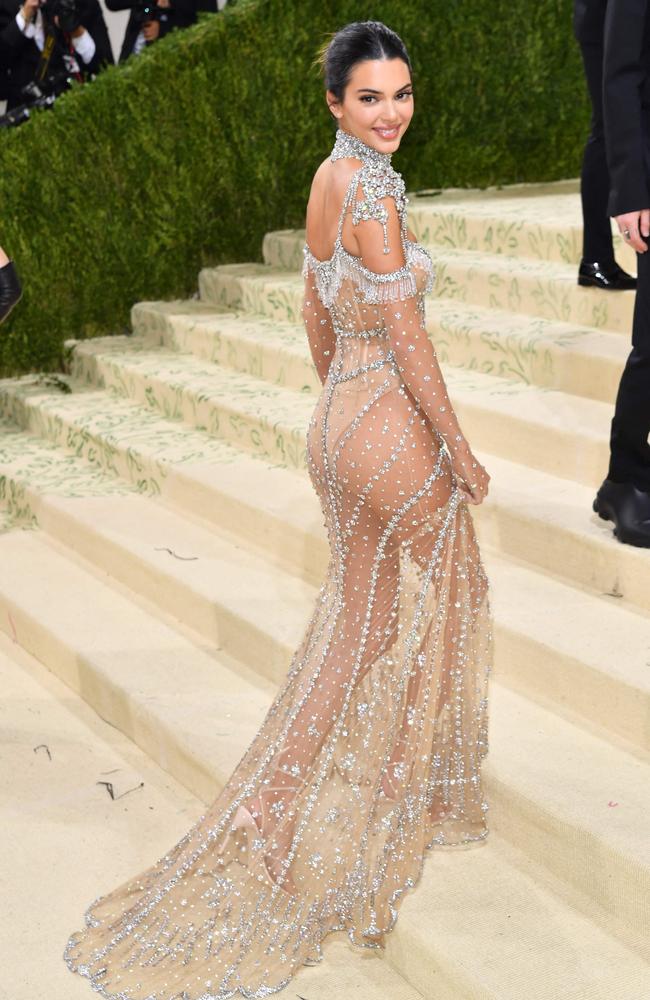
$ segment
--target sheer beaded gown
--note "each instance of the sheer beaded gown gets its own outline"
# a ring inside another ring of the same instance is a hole
[[[215,1000],[233,996],[264,997],[282,989],[302,965],[320,961],[323,940],[330,931],[344,930],[354,945],[379,949],[395,922],[402,895],[418,881],[426,849],[485,840],[487,808],[479,769],[488,747],[488,679],[493,651],[489,591],[465,495],[456,484],[451,462],[458,430],[424,325],[424,296],[435,280],[428,251],[408,237],[404,182],[385,155],[339,128],[330,159],[350,158],[351,179],[339,211],[338,233],[331,259],[321,261],[304,245],[304,320],[323,386],[307,431],[308,472],[319,499],[330,546],[329,567],[289,671],[259,730],[222,792],[180,841],[147,870],[90,904],[83,929],[68,938],[64,960],[103,996],[123,1000]],[[346,249],[342,240],[345,218],[352,227],[364,227],[385,267],[372,267]]]

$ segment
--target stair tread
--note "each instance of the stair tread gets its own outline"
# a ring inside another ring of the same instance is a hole
[[[427,300],[426,313],[429,320],[443,321],[478,327],[484,332],[503,338],[514,334],[542,347],[548,343],[557,348],[591,353],[595,350],[607,357],[622,363],[629,353],[629,346],[618,333],[562,320],[536,317],[454,299],[432,298]],[[286,347],[302,346],[306,340],[304,330],[299,324],[274,320],[268,317],[234,312],[218,312],[216,308],[203,303],[200,310],[194,308],[196,304],[192,300],[169,303],[162,301],[150,301],[139,303],[135,315],[142,313],[160,314],[172,325],[186,325],[193,329],[202,328],[215,334],[226,332],[255,342],[266,343],[274,337]]]
[[[100,390],[84,390],[65,395],[56,392],[40,393],[32,398],[33,405],[38,405],[40,416],[72,421],[80,437],[91,432],[101,435],[110,447],[129,448],[135,457],[140,452],[154,455],[161,465],[180,463],[191,474],[211,480],[210,466],[246,461],[261,463],[250,467],[251,474],[264,470],[265,475],[274,466],[257,457],[245,459],[237,448],[177,421],[169,420],[138,404]],[[610,527],[591,512],[592,488],[476,450],[492,476],[488,501],[515,513],[520,518],[524,514],[598,545],[605,558],[612,559],[612,586],[616,581],[618,563],[622,560],[641,569],[645,564],[645,551],[629,546],[622,546],[614,539]],[[294,404],[297,400],[309,412],[314,406],[313,396],[280,387],[272,387],[277,405],[275,412],[281,420],[292,419],[295,430],[305,434],[307,413],[297,420]],[[238,398],[247,408],[254,404],[259,380],[243,375],[232,381],[230,374],[222,371],[218,377],[222,385],[243,385],[246,393]],[[582,400],[593,411],[594,405],[599,410],[604,405]],[[22,392],[21,385],[16,383],[17,392]],[[228,406],[235,406],[234,395]]]
[[[41,531],[12,533],[2,538],[3,558],[0,562],[0,591],[5,605],[20,610],[49,635],[74,652],[70,679],[75,679],[80,664],[90,665],[99,682],[111,693],[128,691],[137,709],[136,715],[164,714],[188,744],[196,744],[195,757],[200,763],[202,753],[216,754],[226,768],[233,768],[241,758],[240,748],[232,742],[239,733],[252,738],[261,723],[274,687],[239,663],[233,670],[231,657],[217,650],[210,654],[170,625],[141,606],[130,593],[122,593],[104,573],[104,580]],[[195,726],[196,719],[206,719],[205,732]],[[19,623],[16,627],[19,643],[23,629]]]
[[[467,217],[499,217],[521,223],[523,217],[526,221],[549,224],[560,229],[572,224],[582,228],[583,222],[579,191],[574,182],[562,182],[564,189],[555,188],[551,185],[537,185],[525,186],[509,185],[505,188],[471,189],[461,189],[447,188],[438,195],[432,196],[415,192],[409,195],[409,212],[416,212],[420,209],[428,210],[440,208],[445,211],[459,210]]]
[[[12,740],[4,745],[0,769],[0,785],[6,792],[0,812],[3,828],[11,832],[4,849],[11,866],[11,876],[3,881],[6,919],[3,927],[15,985],[11,1000],[31,1000],[42,991],[43,976],[47,977],[47,1000],[72,1000],[88,996],[88,982],[79,976],[72,979],[61,957],[67,935],[82,924],[83,911],[92,899],[148,866],[170,848],[200,815],[205,805],[130,741],[98,717],[83,700],[42,665],[0,633],[0,678],[4,697],[0,709],[5,732],[12,732]],[[325,941],[325,961],[319,966],[299,970],[293,983],[313,1000],[329,1000],[333,996],[351,992],[361,1000],[421,1000],[421,995],[386,962],[366,962],[366,956],[352,952],[339,935]],[[47,775],[47,796],[44,800],[43,775],[39,767],[25,768],[23,759],[39,744],[49,746],[52,756]],[[33,938],[24,935],[24,925],[38,923],[45,962],[34,964]],[[95,785],[109,773],[116,798],[135,788],[136,793],[119,803]],[[42,914],[55,894],[60,919],[41,928]],[[58,864],[33,864],[43,853],[44,838]]]
[[[314,394],[301,392],[289,387],[276,385],[250,375],[197,359],[193,356],[161,348],[153,348],[143,338],[99,338],[79,344],[80,354],[109,358],[111,363],[175,385],[186,386],[195,394],[207,394],[216,398],[223,398],[224,390],[249,404],[261,400],[274,405],[273,415],[278,415],[286,406],[286,422],[294,425],[296,413],[310,416],[315,404]],[[513,381],[504,377],[442,365],[450,394],[466,397],[497,412],[513,417],[525,407],[527,418],[533,418],[547,427],[565,428],[570,421],[582,432],[600,440],[606,432],[611,416],[611,407],[603,402]],[[269,326],[266,341],[288,349],[282,339],[283,331],[275,332]],[[297,343],[293,349],[307,356],[308,347]]]
[[[404,900],[400,917],[412,962],[431,951],[444,970],[455,971],[478,991],[468,995],[495,1000],[588,1000],[641,1000],[647,984],[648,966],[640,956],[596,926],[585,916],[563,903],[551,890],[543,886],[532,872],[512,861],[512,851],[493,831],[480,848],[460,852],[446,851],[435,855],[434,863],[424,865],[421,886]],[[388,940],[388,954],[401,942]]]
[[[305,422],[315,407],[315,396],[310,393],[302,393],[255,377],[177,352],[152,347],[143,340],[134,338],[98,338],[80,345],[78,353],[100,358],[116,370],[126,370],[149,380],[163,383],[175,389],[183,389],[193,396],[202,399],[214,399],[233,409],[236,402],[239,406],[267,420],[280,419],[287,425],[306,429]]]
[[[490,553],[489,563],[500,578],[495,590],[496,607],[510,623],[519,618],[521,627],[577,656],[586,642],[590,661],[641,689],[650,691],[650,677],[641,661],[650,647],[650,622],[647,616],[613,598],[599,597],[540,572]],[[125,481],[100,470],[46,442],[3,423],[0,448],[0,473],[35,491],[62,498],[97,497],[93,503],[59,505],[87,524],[107,527],[120,508],[102,503],[102,496],[134,495],[136,490]],[[216,490],[230,492],[238,503],[249,503],[251,495],[263,511],[286,520],[287,531],[308,530],[316,536],[323,534],[319,504],[309,481],[290,470],[266,468],[257,458],[237,454],[230,463],[215,466],[213,480]],[[595,517],[585,523],[584,510],[591,495],[587,488],[538,473],[528,497],[517,492],[516,505],[521,511],[528,502],[541,506],[548,520],[550,511],[557,510],[566,527],[569,511],[576,520],[575,530],[589,531],[611,545],[610,531]],[[159,505],[148,507],[142,497],[135,497],[136,510],[142,509],[145,533],[137,532],[130,540],[135,552],[150,545],[151,540],[174,539],[175,515]],[[188,524],[184,528],[184,547],[217,558],[222,544],[216,535]],[[235,553],[227,549],[221,561],[237,556],[238,562],[252,566],[259,562],[242,548]],[[520,470],[501,460],[489,459],[500,463],[498,484],[511,479]],[[552,614],[566,614],[569,607],[572,627],[566,627],[566,617],[549,630]],[[154,556],[160,572],[167,568],[168,555]],[[215,578],[211,568],[203,582],[209,591]],[[132,515],[126,514],[121,527],[128,532]],[[286,495],[294,497],[291,505],[287,508]],[[71,483],[69,469],[75,473]]]
[[[95,387],[84,388],[76,387],[74,392],[64,395],[54,391],[30,392],[29,385],[21,380],[0,380],[0,389],[7,386],[47,418],[74,420],[79,435],[68,438],[69,447],[74,449],[85,433],[92,431],[101,435],[107,446],[107,452],[118,444],[135,451],[141,449],[168,463],[216,462],[220,463],[235,461],[241,453],[229,443],[179,421],[165,417],[155,410],[128,399]],[[36,440],[47,441],[46,418],[39,422],[39,436],[29,434]]]
[[[473,269],[488,270],[496,274],[522,274],[548,281],[568,283],[572,286],[577,286],[577,274],[575,264],[564,262],[455,246],[443,246],[439,244],[428,244],[433,261],[435,271],[437,262],[452,262],[462,265],[466,264]],[[280,265],[255,262],[219,265],[215,268],[206,268],[205,271],[233,275],[257,281],[268,279],[272,281],[281,281],[287,285],[298,284],[302,288],[303,282],[298,269],[288,271]],[[292,235],[297,243],[304,241],[304,230],[295,230]],[[634,292],[618,292],[618,296],[631,296]],[[581,294],[592,294],[590,289],[578,289]]]
[[[444,246],[437,243],[429,243],[428,248],[433,260],[435,271],[437,261],[452,262],[463,265],[465,264],[474,269],[488,270],[496,274],[523,274],[539,278],[543,280],[577,285],[577,274],[575,264],[561,261],[542,259],[514,254],[491,252],[487,250],[453,246]],[[290,283],[297,281],[299,275],[297,271],[287,271],[277,264],[262,264],[258,262],[221,265],[214,269],[205,269],[257,279],[267,276],[272,279],[281,278]],[[296,243],[304,241],[304,230],[293,230],[292,236]],[[579,289],[582,294],[590,294],[590,290]],[[629,295],[634,293],[622,292],[617,295]]]
[[[97,535],[123,547],[133,557],[151,564],[161,584],[168,576],[226,606],[292,650],[297,644],[316,599],[317,588],[213,531],[192,522],[165,505],[137,496],[104,500],[90,497],[82,502],[56,501],[74,506],[75,521],[86,522]],[[596,836],[602,832],[598,825],[609,820],[608,833],[621,838],[621,848],[641,856],[643,846],[650,865],[650,843],[641,833],[650,784],[650,767],[597,736],[577,729],[573,724],[494,681],[493,698],[496,705],[494,727],[499,775],[507,772],[509,781],[534,792],[545,791],[550,806],[578,822],[591,809],[591,828]],[[617,826],[611,826],[612,818],[607,809],[607,798],[625,799],[625,808],[616,813]],[[583,760],[595,765],[593,773],[571,772],[567,764]],[[558,768],[562,771],[554,785],[549,776]],[[166,549],[170,548],[181,558],[173,558]]]
[[[203,764],[222,783],[240,756],[258,720],[226,722],[225,706],[244,712],[252,699],[259,720],[269,697],[190,643],[61,555],[35,532],[5,546],[0,572],[0,587],[11,602],[39,615],[48,631],[84,659],[89,659],[104,683],[120,688],[132,712],[144,703],[184,745],[191,741],[191,755],[202,755]],[[416,937],[418,950],[439,953],[447,968],[458,963],[463,978],[504,992],[494,994],[495,1000],[519,1000],[515,990],[526,984],[526,996],[546,996],[526,979],[531,969],[529,951],[553,961],[554,1000],[578,998],[586,980],[602,992],[590,996],[633,998],[645,966],[641,959],[511,862],[509,852],[495,835],[479,848],[461,852],[439,851],[434,862],[424,867],[422,889],[406,896],[393,938],[397,947]],[[549,732],[538,711],[523,718],[515,714],[518,731],[535,719],[526,740],[534,744],[537,726]],[[226,744],[214,732],[213,718],[220,719],[220,729],[231,728]],[[625,837],[610,824],[607,833],[624,848]],[[543,762],[526,760],[526,774],[540,772]],[[609,767],[614,775],[620,771],[621,758],[615,750]],[[64,603],[45,598],[54,592],[67,595]],[[120,620],[120,642],[115,645],[115,620]],[[503,708],[508,711],[521,700],[514,697]],[[600,802],[607,790],[600,789],[597,811],[600,826]],[[558,775],[561,786],[566,776],[564,767]],[[572,758],[580,752],[573,744]],[[620,993],[611,993],[617,982]]]
[[[463,301],[474,301],[514,312],[578,322],[592,327],[612,330],[629,337],[634,305],[634,291],[603,292],[598,289],[578,286],[577,264],[553,253],[550,257],[518,252],[521,248],[507,246],[475,246],[477,240],[469,240],[469,246],[449,245],[431,236],[423,223],[421,237],[431,255],[436,278],[426,303],[440,297]],[[283,237],[282,261],[278,262],[268,235],[265,253],[268,264],[236,265],[203,269],[199,276],[200,293],[204,301],[218,301],[221,306],[242,308],[246,311],[269,313],[280,318],[299,319],[304,284],[300,276],[302,232],[296,231]],[[575,237],[570,257],[576,257]],[[539,234],[542,239],[548,239],[549,233]]]
[[[160,587],[171,583],[198,597],[226,608],[233,614],[251,622],[264,621],[266,632],[277,642],[292,645],[305,622],[316,596],[315,589],[293,574],[282,570],[261,555],[248,549],[235,540],[201,524],[155,498],[134,495],[121,498],[90,497],[81,502],[64,497],[47,497],[49,508],[69,515],[71,525],[94,536],[104,544],[119,549],[131,560],[146,566]],[[69,546],[75,547],[75,539],[71,536]],[[277,607],[283,608],[283,614],[277,615]]]
[[[63,451],[53,442],[38,437],[17,427],[5,419],[0,418],[0,473],[15,482],[28,483],[37,487],[40,492],[50,492],[73,497],[79,496],[125,494],[134,493],[135,489],[131,484],[100,468],[91,465],[74,454]]]

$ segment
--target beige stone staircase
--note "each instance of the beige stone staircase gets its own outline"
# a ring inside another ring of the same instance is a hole
[[[620,545],[590,509],[595,489],[605,472],[612,400],[628,348],[633,296],[580,289],[575,282],[580,248],[579,200],[574,182],[555,185],[410,197],[410,225],[431,250],[438,278],[427,308],[428,322],[464,429],[492,475],[490,498],[474,513],[492,585],[497,655],[490,696],[490,752],[485,765],[491,834],[486,844],[463,850],[429,852],[419,885],[406,896],[384,955],[357,954],[335,939],[324,949],[329,971],[302,969],[287,996],[475,1000],[640,1000],[650,994],[650,552]],[[135,305],[132,336],[68,343],[69,373],[57,382],[33,376],[0,382],[1,442],[0,626],[21,650],[35,657],[147,755],[197,797],[196,816],[234,768],[261,721],[309,615],[328,556],[321,515],[304,469],[304,436],[319,387],[300,324],[302,233],[286,231],[264,237],[264,263],[228,265],[200,273],[198,300]],[[93,898],[81,869],[68,889],[67,912],[76,913]],[[115,884],[108,871],[97,893]]]

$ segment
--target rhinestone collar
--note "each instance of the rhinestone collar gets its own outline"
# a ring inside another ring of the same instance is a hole
[[[369,146],[358,137],[338,128],[336,132],[335,142],[330,157],[331,161],[346,157],[356,157],[360,159],[366,164],[388,168],[391,163],[391,153],[383,153]]]

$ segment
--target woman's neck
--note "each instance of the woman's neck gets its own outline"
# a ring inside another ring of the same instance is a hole
[[[360,159],[365,163],[384,166],[390,165],[392,153],[382,153],[364,142],[360,138],[338,127],[330,159],[334,160],[345,157],[355,157]]]

